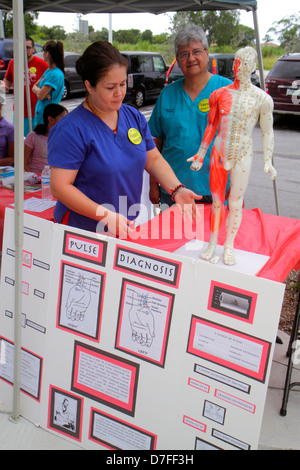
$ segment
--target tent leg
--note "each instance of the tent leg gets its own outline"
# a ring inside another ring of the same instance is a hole
[[[256,47],[258,58],[259,69],[260,75],[261,88],[265,91],[266,90],[265,83],[263,65],[262,52],[258,25],[257,12],[256,8],[254,9],[253,10],[253,18],[255,34],[256,42]],[[276,180],[273,180],[273,188],[275,201],[276,213],[278,217],[280,215],[279,210],[279,206],[277,190],[277,185]]]
[[[14,83],[15,103],[15,146],[14,150],[15,166],[15,209],[14,213],[15,221],[15,294],[14,317],[14,374],[13,397],[13,410],[11,420],[16,423],[20,417],[21,359],[21,349],[22,293],[22,259],[23,237],[24,182],[24,29],[23,0],[13,0],[13,18],[14,40],[14,63],[15,71],[14,75],[15,79]]]

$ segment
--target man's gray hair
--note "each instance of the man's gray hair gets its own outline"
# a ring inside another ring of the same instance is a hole
[[[188,24],[180,31],[178,33],[175,38],[174,47],[175,45],[175,54],[177,57],[179,47],[182,46],[187,45],[192,41],[200,41],[203,45],[204,49],[208,49],[208,42],[205,34],[203,29],[199,26],[192,24]]]

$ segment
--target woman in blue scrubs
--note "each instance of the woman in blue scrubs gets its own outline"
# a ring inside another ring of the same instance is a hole
[[[197,193],[203,195],[202,202],[212,202],[209,180],[209,167],[212,145],[206,154],[201,175],[191,171],[190,166],[185,160],[193,156],[197,151],[201,143],[208,121],[209,106],[208,102],[211,92],[219,88],[228,85],[233,82],[225,77],[211,74],[208,70],[209,55],[207,38],[202,28],[193,24],[189,24],[177,34],[175,41],[175,52],[178,64],[183,73],[183,78],[172,83],[163,89],[156,103],[149,121],[150,130],[159,150],[170,165],[181,182]],[[150,178],[150,198],[153,204],[169,205],[174,204],[169,195],[158,183],[154,178]]]
[[[51,130],[48,140],[48,161],[51,166],[51,192],[58,200],[54,214],[56,221],[65,223],[66,214],[69,225],[92,231],[103,231],[103,224],[111,234],[125,238],[133,229],[132,220],[136,218],[141,195],[144,169],[154,176],[186,213],[196,218],[196,208],[194,199],[202,198],[185,187],[177,178],[169,165],[163,158],[156,147],[144,116],[131,106],[122,103],[126,93],[127,67],[127,59],[109,43],[98,41],[88,47],[76,64],[77,70],[87,88],[87,98],[83,103],[65,117]]]

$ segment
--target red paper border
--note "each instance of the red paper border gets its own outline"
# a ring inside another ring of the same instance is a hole
[[[223,325],[208,321],[205,319],[197,317],[193,315],[191,319],[190,331],[187,348],[187,352],[191,354],[202,358],[211,362],[215,363],[249,377],[264,383],[265,381],[266,374],[269,356],[270,355],[271,343],[253,336],[247,335],[239,331],[224,327]],[[229,333],[236,336],[262,345],[263,349],[260,365],[258,373],[256,373],[249,369],[241,367],[231,362],[225,360],[218,357],[193,348],[192,346],[194,339],[196,324],[201,323],[212,327],[218,330]]]
[[[89,439],[99,444],[99,443],[105,447],[111,450],[123,450],[116,447],[114,447],[108,443],[101,440],[94,436],[92,436],[92,432],[93,416],[95,414],[99,414],[107,417],[122,424],[123,424],[128,427],[136,430],[151,437],[153,444],[149,450],[156,450],[157,435],[156,435],[145,430],[132,424],[118,418],[102,411],[98,410],[95,408],[91,408],[90,419],[89,435]]]
[[[75,341],[74,348],[74,354],[72,376],[72,382],[71,389],[76,392],[113,408],[128,414],[134,417],[139,368],[139,364],[134,363],[125,359],[85,344]],[[79,356],[81,350],[93,356],[101,358],[106,361],[131,371],[132,376],[131,377],[129,399],[128,403],[121,401],[97,391],[96,390],[78,383],[77,378],[78,378]]]
[[[97,264],[103,266],[105,266],[107,246],[107,242],[102,240],[95,239],[90,237],[84,237],[81,235],[67,231],[66,230],[64,235],[63,250],[63,254],[71,256],[80,259],[86,260]],[[86,241],[93,244],[98,246],[99,250],[98,257],[86,254],[82,254],[79,252],[72,250],[67,247],[68,245],[69,238],[73,238],[80,241]]]
[[[78,336],[93,340],[94,341],[99,342],[101,326],[102,316],[103,303],[104,293],[105,288],[106,274],[102,272],[73,263],[61,260],[61,264],[60,269],[59,290],[58,295],[57,309],[56,328],[69,332]],[[101,282],[100,291],[99,305],[98,314],[98,324],[96,330],[96,336],[91,336],[79,331],[60,324],[60,310],[62,294],[62,281],[63,267],[66,266],[71,266],[88,272],[97,274],[102,278]]]
[[[54,430],[59,433],[69,437],[81,443],[82,430],[83,408],[83,399],[69,392],[54,386],[50,384],[49,389],[49,396],[48,415],[48,419],[47,424],[48,428]],[[77,424],[79,428],[78,434],[77,432],[78,438],[75,433],[66,431],[64,432],[62,427],[60,426],[51,425],[52,419],[51,414],[53,410],[52,405],[52,391],[57,391],[76,400],[76,401],[80,403],[80,413],[79,420],[77,420]]]
[[[174,287],[178,290],[181,269],[182,263],[178,261],[171,260],[160,256],[152,255],[146,252],[136,250],[120,245],[116,245],[114,263],[113,268],[122,272],[132,274],[145,279],[149,279],[160,283],[165,285]],[[156,260],[167,263],[172,266],[175,270],[175,277],[174,281],[169,282],[165,279],[161,277],[152,275],[148,275],[138,270],[118,266],[117,261],[117,257],[119,250],[122,250],[129,253],[134,254],[145,257],[151,260]]]
[[[174,300],[174,294],[159,290],[124,278],[122,282],[121,293],[118,322],[115,345],[116,349],[123,351],[151,363],[155,364],[159,366],[164,367],[166,355],[168,341],[170,329],[170,325],[173,308]],[[166,326],[164,334],[164,341],[161,353],[161,357],[159,361],[157,361],[150,357],[145,356],[134,351],[125,348],[119,344],[119,339],[121,331],[121,327],[123,315],[124,297],[127,284],[135,285],[148,291],[158,292],[160,294],[169,297],[169,309],[168,307]]]
[[[247,323],[253,324],[255,310],[257,299],[257,294],[255,293],[238,288],[214,281],[212,281],[211,284],[208,302],[208,310],[210,310],[238,320],[243,321]],[[212,306],[213,293],[215,287],[219,287],[234,293],[243,294],[241,295],[251,297],[252,301],[250,311],[248,317],[245,317],[214,308]]]

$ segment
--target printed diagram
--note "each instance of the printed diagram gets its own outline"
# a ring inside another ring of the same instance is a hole
[[[99,332],[100,318],[102,299],[102,291],[104,275],[96,271],[86,269],[82,267],[62,262],[60,285],[58,320],[58,326],[64,329],[68,329],[79,334],[97,339]]]
[[[83,275],[79,275],[79,278],[76,282],[71,288],[68,295],[66,305],[65,304],[66,312],[66,316],[70,319],[74,321],[83,321],[87,310],[91,302],[91,292],[92,280],[86,281]]]
[[[120,307],[118,327],[116,342],[116,348],[124,350],[129,353],[162,366],[164,365],[167,343],[169,332],[174,296],[172,294],[148,287],[131,281],[123,280]]]
[[[148,293],[141,294],[133,290],[131,299],[132,303],[129,312],[129,320],[131,325],[132,331],[132,340],[138,343],[143,346],[150,347],[152,343],[155,336],[155,326],[154,317],[151,311],[151,304],[152,298],[148,299]]]

